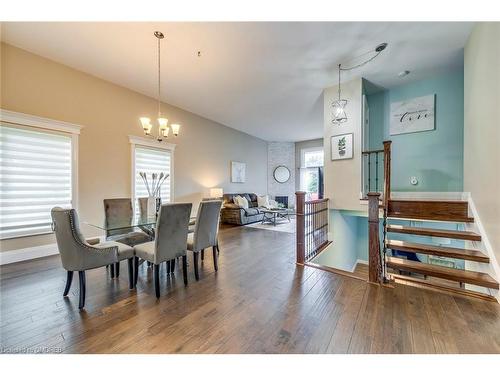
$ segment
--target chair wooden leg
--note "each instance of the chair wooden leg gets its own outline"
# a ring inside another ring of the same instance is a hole
[[[175,269],[175,264],[176,260],[175,258],[170,261],[171,265],[171,273],[174,273]]]
[[[72,283],[73,275],[73,271],[67,271],[67,279],[66,284],[63,295],[64,297],[68,295]]]
[[[217,254],[217,250],[216,246],[213,246],[212,251],[213,249],[213,257],[214,267],[215,271],[218,271],[218,267]]]
[[[204,250],[205,249],[201,250],[201,261],[204,261]]]
[[[188,284],[187,267],[187,257],[185,254],[182,258],[183,276],[184,281],[184,285],[186,285]]]
[[[80,288],[79,305],[79,309],[83,309],[85,304],[86,286],[85,271],[79,271],[79,280]]]
[[[136,255],[134,258],[134,287],[136,287],[138,278],[139,264],[139,259]]]
[[[157,300],[159,297],[160,299],[160,290],[159,275],[159,271],[160,265],[158,264],[154,264],[154,276],[155,292]]]
[[[114,264],[111,264],[109,265],[110,269],[110,274],[111,278],[114,278],[115,276],[115,266]]]
[[[194,266],[195,278],[198,282],[199,278],[198,261],[198,252],[193,252],[193,260]]]
[[[166,264],[167,274],[170,274],[171,270],[171,263],[170,261],[166,261]]]
[[[120,272],[120,262],[116,262],[118,263],[115,263],[115,274],[116,278],[119,278]]]
[[[133,258],[129,258],[128,260],[127,258],[128,268],[129,287],[129,289],[133,289],[134,287],[134,273]]]

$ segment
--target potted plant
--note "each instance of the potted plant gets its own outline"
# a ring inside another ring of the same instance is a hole
[[[346,139],[347,138],[343,137],[338,141],[337,147],[338,145],[338,151],[340,156],[344,156],[346,152]]]

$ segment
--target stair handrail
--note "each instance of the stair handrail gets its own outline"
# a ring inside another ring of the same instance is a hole
[[[384,148],[384,180],[383,201],[383,205],[386,210],[387,208],[391,193],[391,147],[392,141],[388,140],[383,142]]]
[[[380,192],[368,192],[368,215],[369,237],[368,251],[369,253],[369,281],[376,283],[387,280],[386,275],[386,254],[387,218],[389,202],[391,194],[391,147],[392,141],[388,140],[383,142],[384,162],[384,176],[383,199],[381,204],[380,199]],[[380,208],[383,208],[383,227],[382,250],[381,249],[381,243],[379,234],[380,218],[379,216]]]
[[[328,239],[328,198],[317,199],[308,201],[305,201],[306,193],[302,191],[296,191],[296,263],[300,265],[306,264],[310,261],[328,246],[330,242]]]

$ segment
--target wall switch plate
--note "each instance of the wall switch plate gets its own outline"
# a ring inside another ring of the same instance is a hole
[[[418,180],[417,177],[413,176],[411,177],[410,178],[410,184],[412,185],[416,185],[418,184]]]

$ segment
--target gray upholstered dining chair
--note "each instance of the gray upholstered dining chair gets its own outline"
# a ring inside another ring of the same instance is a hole
[[[55,233],[57,243],[63,267],[67,270],[67,280],[63,296],[67,296],[70,289],[73,277],[73,272],[78,271],[79,275],[80,288],[79,307],[81,310],[85,304],[86,286],[85,271],[88,270],[113,264],[128,258],[129,288],[133,290],[133,267],[132,260],[134,256],[134,252],[133,248],[122,243],[111,241],[92,246],[87,243],[81,233],[79,227],[78,215],[75,209],[65,209],[58,207],[54,207],[51,211],[53,229]]]
[[[161,205],[156,225],[156,231],[155,240],[135,246],[135,259],[134,263],[135,275],[134,283],[137,283],[138,273],[139,258],[152,263],[154,268],[154,280],[156,297],[160,298],[159,279],[159,272],[160,264],[164,262],[169,262],[179,257],[183,257],[183,272],[184,284],[187,285],[187,272],[186,243],[188,232],[188,227],[192,203],[173,203]]]
[[[216,272],[218,269],[217,259],[218,241],[218,230],[222,200],[215,200],[213,201],[202,201],[199,207],[193,233],[189,233],[187,241],[187,249],[193,252],[195,277],[199,281],[198,255],[201,251],[203,257],[204,249],[212,246],[214,267]]]
[[[133,210],[132,199],[128,198],[117,198],[113,199],[103,199],[106,225],[108,227],[115,227],[118,229],[106,230],[106,240],[119,242],[127,245],[133,247],[134,245],[150,241],[152,238],[150,233],[145,233],[144,231],[134,230],[132,232],[128,226],[133,220]],[[120,264],[119,262],[111,266],[111,278],[119,277],[120,268]],[[120,228],[121,225],[125,228]]]

